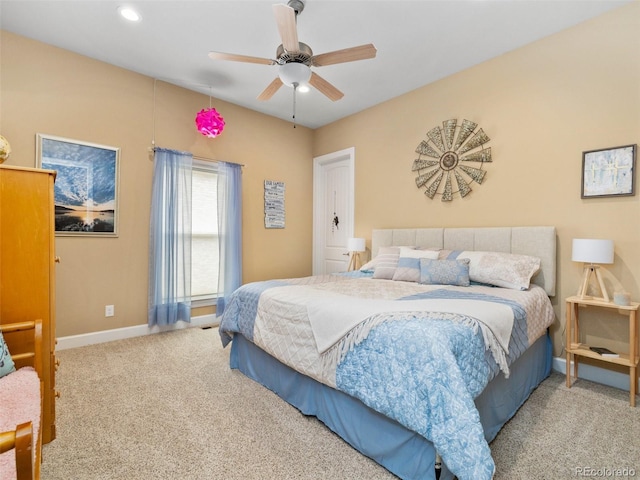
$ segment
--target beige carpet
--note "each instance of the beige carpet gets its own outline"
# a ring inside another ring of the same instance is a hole
[[[57,405],[57,439],[43,448],[42,480],[124,479],[341,479],[392,479],[396,477],[354,450],[315,419],[304,416],[266,389],[228,367],[229,349],[221,349],[217,329],[194,328],[57,352],[61,362],[57,377],[57,389],[62,393]],[[628,393],[580,380],[571,390],[564,387],[564,377],[555,374],[545,381],[490,446],[497,465],[496,479],[567,479],[607,472],[601,469],[632,469],[640,479],[640,408],[633,409],[628,406]],[[614,471],[608,478],[634,478],[622,471]]]

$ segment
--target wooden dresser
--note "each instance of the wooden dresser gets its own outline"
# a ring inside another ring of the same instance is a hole
[[[42,319],[42,367],[44,388],[43,399],[42,441],[46,444],[55,438],[55,402],[57,394],[55,387],[56,360],[55,355],[56,334],[55,323],[55,262],[54,185],[55,171],[0,165],[0,324],[38,319]]]

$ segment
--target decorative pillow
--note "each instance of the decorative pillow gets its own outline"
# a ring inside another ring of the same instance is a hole
[[[0,378],[10,373],[16,371],[15,366],[1,332],[0,333]]]
[[[466,258],[450,260],[446,259],[441,260],[437,259],[420,258],[420,284],[435,285],[433,284],[441,285],[470,286],[469,269],[470,260]]]
[[[392,280],[397,281],[405,281],[418,283],[420,280],[420,258],[437,259],[439,254],[438,250],[418,250],[401,247],[397,266],[393,275]]]
[[[397,266],[400,252],[400,247],[379,247],[378,254],[371,263],[375,261],[373,278],[378,279],[387,279],[391,280]]]
[[[388,254],[399,254],[401,246],[388,246],[386,247],[379,247],[377,256],[373,258],[368,262],[361,267],[359,271],[374,271],[379,262],[382,260],[386,261],[386,258],[381,258],[381,255]],[[418,247],[412,246],[407,246],[407,248],[414,249]]]
[[[499,252],[465,251],[454,251],[448,255],[448,259],[457,258],[466,258],[470,259],[469,276],[471,281],[507,288],[519,290],[525,290],[529,288],[531,279],[540,269],[540,259],[532,256]]]

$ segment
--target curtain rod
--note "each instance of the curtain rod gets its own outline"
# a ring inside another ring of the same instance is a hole
[[[206,157],[198,156],[192,154],[193,159],[205,161],[216,162],[222,162],[234,164],[243,167],[246,165],[244,164],[222,160],[214,159]],[[157,147],[149,147],[149,151],[155,153],[156,149],[157,148],[163,148],[161,147]],[[153,160],[153,158],[150,159]]]

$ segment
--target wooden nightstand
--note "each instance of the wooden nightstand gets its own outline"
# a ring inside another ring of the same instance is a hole
[[[640,360],[639,353],[640,347],[638,341],[638,318],[637,314],[640,303],[633,302],[628,306],[622,306],[599,299],[589,298],[582,298],[575,296],[566,298],[566,380],[567,388],[571,387],[571,362],[573,358],[573,378],[578,379],[578,355],[628,367],[630,372],[630,405],[635,408],[635,397],[638,390],[638,372],[637,368]],[[609,309],[628,316],[629,322],[629,354],[619,354],[619,357],[606,357],[590,350],[588,345],[579,343],[579,310],[580,306],[591,306]]]

